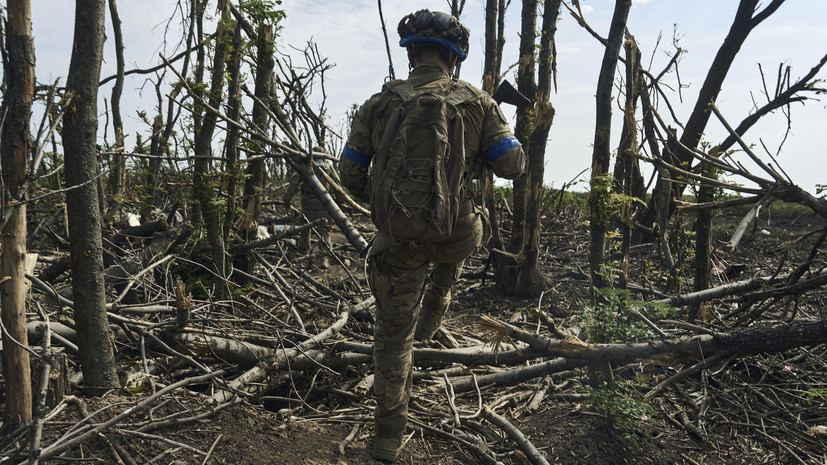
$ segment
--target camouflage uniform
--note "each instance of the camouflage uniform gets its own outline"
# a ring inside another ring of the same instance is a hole
[[[328,219],[328,223],[321,227],[316,228],[324,243],[330,246],[329,237],[329,232],[332,222],[330,215],[316,194],[308,184],[304,182],[300,173],[294,172],[290,178],[283,197],[283,201],[285,205],[289,205],[296,193],[301,191],[301,211],[306,216],[308,221],[314,221],[323,218]],[[322,170],[332,179],[338,183],[338,175],[336,171],[329,162],[318,159],[314,161],[316,171]],[[299,243],[299,248],[302,252],[306,252],[310,251],[311,241],[311,230],[308,229],[302,233]],[[321,174],[316,174],[324,185],[325,181]],[[322,149],[316,148],[315,151],[323,151]]]
[[[377,406],[375,411],[376,429],[375,449],[401,439],[405,427],[412,380],[412,351],[414,339],[432,338],[449,306],[451,286],[457,281],[464,260],[480,247],[484,239],[484,219],[481,208],[473,204],[474,193],[469,190],[465,195],[457,224],[449,238],[435,242],[398,242],[382,233],[377,234],[370,252],[369,265],[369,284],[377,302],[374,348],[375,373],[374,384]],[[490,96],[468,84],[459,82],[477,97],[458,105],[465,124],[466,172],[476,169],[478,156],[500,177],[513,179],[524,173],[525,157],[520,144],[512,134],[500,109]],[[363,104],[354,117],[350,134],[339,163],[340,179],[351,194],[364,201],[368,200],[367,183],[369,166],[380,143],[390,115],[403,99],[386,88],[374,95]],[[440,66],[428,63],[414,67],[407,80],[416,90],[427,89],[447,96],[454,82]],[[427,288],[423,293],[423,289],[431,263],[433,267]]]

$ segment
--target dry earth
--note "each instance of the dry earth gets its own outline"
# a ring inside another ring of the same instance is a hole
[[[725,359],[660,391],[651,402],[655,416],[634,422],[626,431],[613,429],[590,402],[583,371],[566,372],[551,376],[549,392],[536,410],[527,405],[544,380],[540,379],[504,387],[490,387],[456,396],[456,404],[465,412],[475,412],[479,398],[519,429],[552,464],[743,464],[772,463],[827,464],[827,440],[823,429],[827,424],[827,348],[823,345],[784,353]],[[207,411],[202,392],[209,384],[179,390],[101,436],[71,449],[71,460],[52,460],[47,463],[86,463],[243,464],[370,464],[372,397],[353,385],[371,371],[368,365],[337,371],[322,369],[296,375],[259,403],[241,402],[187,423],[170,425],[138,435],[141,425]],[[541,326],[526,310],[539,307],[553,316],[558,327],[577,330],[576,314],[588,302],[584,275],[588,232],[579,218],[563,214],[547,221],[543,267],[550,283],[542,298],[529,300],[499,296],[490,282],[475,277],[483,268],[483,253],[468,262],[466,276],[460,281],[446,326],[460,342],[479,340],[478,317],[484,313],[534,330]],[[461,419],[462,428],[455,431],[445,391],[431,388],[435,381],[416,382],[409,433],[398,463],[440,465],[483,463],[470,449],[445,434],[472,435],[483,440],[505,465],[530,464],[513,440],[482,418]],[[761,221],[743,242],[737,254],[717,256],[725,264],[745,264],[743,276],[770,274],[788,249],[800,256],[788,257],[785,267],[796,266],[809,251],[808,239],[791,250],[785,243],[825,224],[815,218],[780,218]],[[634,381],[638,397],[686,365],[662,366],[650,361],[614,367],[617,379]],[[784,302],[784,312],[765,315],[765,321],[776,322],[792,317],[823,320],[825,291],[818,290]],[[99,398],[80,399],[98,423],[146,398],[147,392],[132,395],[122,392]],[[71,402],[47,421],[42,444],[47,446],[83,418],[77,405]],[[666,278],[646,266],[658,260],[656,252],[648,247],[635,257],[638,283],[659,286]],[[312,274],[335,288],[349,277],[335,265],[327,270],[312,269]],[[715,302],[709,327],[720,328],[726,324],[725,315],[736,304],[734,300]],[[734,221],[718,219],[716,243],[720,245],[732,231]],[[352,272],[361,276],[361,262],[349,252],[339,252],[350,259]],[[477,375],[499,368],[478,367]],[[359,331],[349,330],[343,334],[351,338]],[[2,456],[1,463],[18,463]]]

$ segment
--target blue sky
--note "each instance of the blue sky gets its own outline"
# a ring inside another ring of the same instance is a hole
[[[328,115],[338,120],[352,104],[358,104],[379,88],[387,73],[387,58],[375,0],[284,0],[282,6],[288,14],[281,36],[281,50],[290,54],[289,43],[301,48],[309,39],[317,43],[320,53],[335,64],[326,83]],[[659,71],[668,60],[674,29],[687,52],[680,62],[683,104],[677,93],[669,96],[681,121],[686,121],[707,70],[729,28],[738,4],[736,0],[635,0],[629,16],[629,29],[641,47],[645,64],[652,60],[652,70]],[[779,63],[792,66],[792,79],[803,75],[827,52],[826,1],[790,0],[753,32],[735,62],[717,104],[734,126],[750,112],[753,98],[760,99],[761,86],[758,63],[773,80]],[[594,94],[603,48],[565,12],[558,26],[558,92],[550,97],[557,111],[547,146],[546,183],[559,188],[589,166],[594,126]],[[806,107],[793,106],[792,134],[777,159],[796,184],[814,193],[816,184],[827,184],[827,151],[822,133],[827,125],[826,102],[810,101]],[[128,68],[156,65],[166,32],[168,48],[177,42],[177,30],[165,28],[177,2],[169,0],[119,0],[118,6],[123,22]],[[74,3],[68,0],[34,0],[32,16],[39,82],[49,82],[59,76],[64,83],[71,52]],[[394,34],[398,20],[413,9],[446,10],[446,0],[383,0],[383,5],[397,77],[406,75],[407,68],[403,50],[396,45]],[[470,56],[462,68],[462,78],[479,86],[482,66],[483,0],[467,0],[462,20],[472,31]],[[136,124],[135,109],[149,110],[155,103],[154,91],[141,77],[128,80],[123,103],[127,124]],[[785,120],[779,115],[771,115],[767,121],[747,133],[746,140],[760,149],[761,142],[774,151],[784,132]],[[600,34],[606,36],[614,4],[611,0],[580,0],[587,20]],[[505,66],[517,60],[520,1],[513,1],[507,14]],[[115,66],[112,35],[109,31],[102,76],[111,75]],[[714,120],[710,125],[707,139],[716,144],[726,134]],[[101,90],[108,97],[111,86]],[[620,134],[614,130],[613,142]],[[673,76],[667,82],[678,83]]]

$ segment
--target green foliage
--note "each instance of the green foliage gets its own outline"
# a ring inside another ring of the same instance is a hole
[[[785,217],[808,216],[816,214],[810,207],[796,202],[789,202],[777,200],[764,210],[768,213],[770,217],[774,216]],[[751,204],[731,207],[721,210],[721,214],[725,215],[740,216],[744,216],[754,206]],[[739,196],[725,196],[719,200],[733,200],[739,198]],[[823,186],[827,190],[827,185]]]
[[[827,405],[827,388],[813,388],[809,390],[802,393],[802,395],[806,400],[808,404]]]
[[[589,216],[591,220],[600,223],[606,223],[610,221],[613,216],[621,212],[623,208],[630,207],[633,203],[637,203],[645,207],[646,205],[644,201],[636,197],[630,196],[626,194],[615,192],[613,188],[616,184],[615,177],[609,174],[605,174],[591,178],[589,200]]]
[[[608,426],[628,440],[636,446],[638,437],[633,431],[634,421],[647,421],[656,415],[654,408],[647,403],[636,398],[637,393],[631,381],[617,381],[612,386],[606,382],[597,387],[584,386],[589,394],[592,407],[603,415],[607,421]]]
[[[239,6],[240,10],[255,23],[265,23],[270,22],[275,24],[285,18],[286,14],[284,10],[277,9],[275,5],[281,5],[282,0],[248,0]]]
[[[771,204],[769,211],[771,216],[785,216],[789,217],[815,215],[814,211],[809,207],[805,205],[792,202],[776,201]]]
[[[675,315],[678,309],[661,303],[640,301],[632,297],[632,292],[624,289],[606,288],[600,288],[595,290],[598,296],[598,305],[586,307],[580,315],[579,320],[583,325],[584,331],[590,341],[600,343],[638,342],[652,338],[656,335],[641,319],[633,314],[637,312],[652,321]]]
[[[823,184],[816,184],[816,193],[817,195],[821,195],[825,192],[827,192],[827,185]]]
[[[232,293],[237,297],[243,297],[247,296],[253,292],[256,288],[255,284],[249,283],[245,284],[242,286],[233,285],[233,283],[229,283],[234,286],[232,288]]]

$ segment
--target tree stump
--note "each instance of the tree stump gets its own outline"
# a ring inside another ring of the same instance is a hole
[[[51,349],[52,357],[52,364],[50,368],[45,407],[52,410],[69,392],[70,388],[68,358],[63,348],[55,347]],[[30,357],[31,364],[32,386],[36,397],[40,388],[40,380],[42,372],[42,365],[40,357]],[[43,349],[37,348],[33,348],[36,352],[41,353]]]

